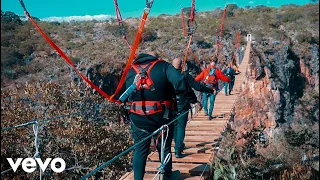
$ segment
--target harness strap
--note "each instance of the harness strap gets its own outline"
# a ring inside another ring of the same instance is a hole
[[[147,64],[143,65],[135,64],[132,66],[136,73],[136,74],[140,76],[140,77],[137,83],[136,81],[137,87],[137,89],[140,90],[141,88],[141,86],[143,86],[142,88],[154,90],[153,86],[154,84],[151,78],[150,79],[150,74],[151,70],[155,65],[156,63],[161,62],[165,62],[162,60],[157,60]],[[142,77],[142,74],[146,75],[146,77]]]
[[[136,101],[128,103],[129,107],[130,105],[131,107],[129,110],[129,112],[141,115],[150,115],[161,112],[165,110],[164,108],[172,109],[172,104],[174,104],[170,101],[162,101],[164,102],[158,101]],[[162,106],[164,105],[165,107]]]

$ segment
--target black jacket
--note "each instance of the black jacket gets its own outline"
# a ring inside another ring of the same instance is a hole
[[[180,93],[184,94],[186,91],[186,87],[184,77],[181,73],[177,72],[175,68],[169,63],[165,62],[158,62],[153,67],[150,72],[150,77],[154,84],[155,91],[144,89],[135,92],[129,97],[129,101],[139,101],[143,100],[148,101],[169,101],[173,99],[176,93]],[[135,125],[140,128],[146,129],[151,131],[172,120],[173,119],[167,120],[163,119],[163,113],[158,113],[148,116],[143,116],[131,113],[130,118]],[[139,54],[133,63],[134,64],[147,64],[153,61],[157,60],[157,58],[153,56],[146,54]],[[132,67],[127,74],[124,87],[122,88],[122,92],[119,93],[119,96],[130,86],[132,85],[136,74],[135,70]]]
[[[222,72],[227,76],[228,76],[230,80],[234,80],[235,74],[235,73],[234,69],[229,67],[230,68],[225,68]]]
[[[180,93],[179,92],[176,96],[177,100],[178,112],[182,112],[187,110],[190,108],[190,104],[198,103],[197,102],[197,98],[193,90],[194,89],[197,91],[211,93],[213,93],[213,90],[209,88],[204,85],[200,84],[200,83],[195,81],[193,77],[187,72],[189,71],[185,71],[183,75],[184,75],[184,79],[186,83],[186,91],[184,94]],[[179,72],[180,72],[180,70],[176,70]]]

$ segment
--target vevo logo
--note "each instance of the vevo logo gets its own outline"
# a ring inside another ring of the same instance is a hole
[[[35,171],[36,169],[37,163],[43,172],[44,172],[51,161],[51,168],[54,172],[59,173],[65,170],[66,165],[65,161],[61,158],[54,158],[52,161],[52,158],[47,158],[44,163],[40,158],[25,158],[23,161],[23,158],[18,158],[16,162],[13,161],[12,158],[7,158],[8,162],[15,173],[22,161],[22,168],[25,172],[30,173]],[[57,162],[58,163],[60,163],[60,167],[56,167]]]

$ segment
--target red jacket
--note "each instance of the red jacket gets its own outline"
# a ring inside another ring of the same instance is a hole
[[[230,80],[227,76],[222,73],[220,69],[219,69],[214,66],[210,66],[210,67],[202,71],[195,79],[197,82],[202,81],[203,81],[208,84],[214,84],[218,83],[218,81],[219,79],[225,82],[230,82]],[[214,76],[208,76],[210,71],[210,68],[216,68],[215,77],[218,79],[214,79]]]

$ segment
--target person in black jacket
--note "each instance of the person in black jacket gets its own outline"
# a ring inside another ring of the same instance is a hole
[[[183,75],[177,71],[171,64],[161,60],[159,60],[156,54],[152,52],[145,54],[139,54],[133,63],[132,67],[127,74],[124,87],[127,89],[131,87],[135,87],[135,89],[126,100],[126,105],[128,105],[129,115],[131,122],[131,132],[135,143],[140,141],[162,126],[173,120],[174,116],[173,107],[174,103],[173,100],[176,92],[184,94],[186,91],[186,87]],[[151,138],[135,148],[133,158],[133,162],[134,180],[143,180],[147,157],[149,153]],[[180,171],[176,171],[172,172],[172,157],[164,167],[164,174],[163,179],[178,179],[180,175]],[[169,131],[165,145],[164,158],[171,152],[171,146],[174,129],[174,124],[169,125]],[[161,156],[160,139],[157,148],[159,155],[159,160]],[[167,132],[163,134],[166,136]]]
[[[224,86],[225,94],[226,96],[231,95],[231,92],[233,89],[234,84],[235,80],[235,76],[236,74],[234,69],[233,68],[231,62],[227,67],[226,65],[223,71],[223,72],[230,80],[229,84],[228,82],[225,82]]]
[[[186,93],[180,93],[176,95],[178,112],[178,115],[184,113],[180,118],[176,121],[174,131],[175,152],[176,158],[181,158],[183,157],[182,153],[185,146],[184,143],[185,134],[185,130],[188,119],[188,113],[185,113],[187,111],[191,108],[190,104],[193,104],[198,103],[197,98],[192,88],[196,90],[197,91],[210,93],[214,93],[215,90],[207,87],[195,81],[193,77],[189,74],[187,69],[183,72],[185,83],[186,81]],[[181,73],[181,61],[179,58],[175,58],[172,63],[172,65],[176,68],[177,72]]]

